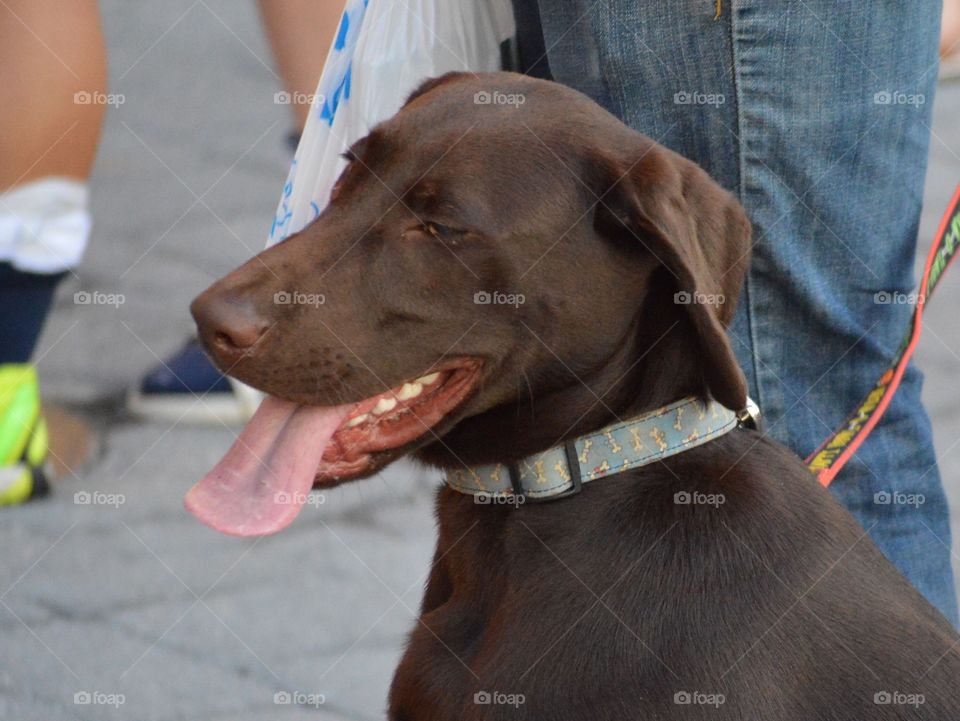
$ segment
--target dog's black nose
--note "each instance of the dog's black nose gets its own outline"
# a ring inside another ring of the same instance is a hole
[[[191,311],[198,328],[199,337],[208,351],[229,361],[249,350],[263,336],[270,324],[257,310],[254,304],[245,296],[232,291],[211,288],[196,298],[191,305]]]

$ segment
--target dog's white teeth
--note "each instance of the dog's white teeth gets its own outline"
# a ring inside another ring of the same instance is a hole
[[[416,379],[415,383],[423,385],[430,385],[436,381],[439,376],[439,372],[434,372]]]
[[[404,383],[400,391],[397,395],[397,399],[402,401],[404,400],[408,400],[417,396],[421,393],[423,387],[418,381],[413,383]]]
[[[381,397],[372,410],[373,415],[381,415],[395,408],[397,404],[397,400],[394,398]]]
[[[359,425],[365,422],[370,418],[369,414],[363,414],[353,418],[346,423],[344,427],[347,428],[351,428]]]

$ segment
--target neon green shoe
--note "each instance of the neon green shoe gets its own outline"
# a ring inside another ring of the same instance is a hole
[[[0,369],[0,506],[18,504],[33,498],[45,495],[50,491],[43,469],[48,455],[48,431],[41,409],[37,374],[34,367],[26,364],[1,364]]]

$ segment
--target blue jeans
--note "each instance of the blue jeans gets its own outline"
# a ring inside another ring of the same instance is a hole
[[[730,335],[770,433],[804,458],[855,408],[890,361],[907,326],[912,305],[877,302],[878,292],[909,294],[914,288],[914,262],[937,67],[940,2],[858,3],[829,0],[721,0],[719,19],[712,0],[538,0],[544,40],[552,78],[587,93],[630,126],[695,161],[741,200],[753,222],[755,243],[751,268]],[[957,606],[950,560],[949,515],[932,444],[930,423],[920,400],[922,374],[911,366],[883,420],[830,488],[870,534],[878,546],[914,585],[956,625]]]

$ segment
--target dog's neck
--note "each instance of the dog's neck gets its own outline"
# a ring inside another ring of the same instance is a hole
[[[695,344],[694,334],[683,319],[657,317],[652,312],[640,312],[631,332],[608,360],[593,372],[580,378],[573,378],[561,388],[498,407],[460,424],[440,441],[423,449],[416,455],[427,463],[448,469],[499,462],[511,462],[608,425],[661,407],[686,396],[703,395],[704,387],[695,356],[690,350]]]

